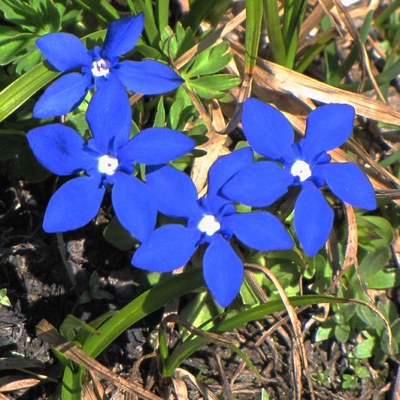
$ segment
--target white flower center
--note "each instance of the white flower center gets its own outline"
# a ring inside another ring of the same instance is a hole
[[[312,174],[311,169],[309,164],[304,161],[300,160],[296,160],[291,167],[290,172],[293,176],[297,176],[299,177],[301,182],[302,182],[309,178]]]
[[[98,59],[100,60],[97,60],[92,63],[92,67],[91,71],[93,75],[93,76],[97,77],[104,76],[108,75],[108,74],[110,70],[108,61],[103,59]]]
[[[115,158],[108,155],[103,155],[105,156],[101,156],[98,160],[98,169],[100,173],[104,173],[107,175],[113,175],[118,167],[119,165],[118,159]]]
[[[201,232],[205,233],[209,236],[211,236],[219,230],[221,226],[217,219],[212,215],[204,215],[204,216],[199,223],[197,227]]]

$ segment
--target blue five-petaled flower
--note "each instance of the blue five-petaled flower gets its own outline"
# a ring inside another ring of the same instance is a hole
[[[253,158],[251,149],[246,148],[221,157],[211,166],[208,176],[208,188],[207,195],[199,199],[196,188],[190,178],[185,174],[168,166],[161,167],[147,174],[146,179],[147,184],[152,190],[160,212],[171,217],[184,219],[186,225],[176,224],[167,224],[153,231],[148,239],[135,251],[131,263],[138,268],[158,272],[166,272],[180,267],[187,263],[200,245],[207,244],[203,259],[203,276],[210,291],[221,306],[228,306],[238,293],[243,280],[243,263],[230,244],[230,239],[234,236],[250,248],[262,251],[289,249],[293,247],[293,241],[280,221],[273,215],[265,211],[244,213],[237,213],[233,203],[220,195],[220,190],[227,180],[241,169],[252,163]]]
[[[160,165],[175,159],[192,150],[196,142],[179,132],[165,128],[149,128],[142,131],[130,140],[131,116],[130,106],[123,98],[124,89],[119,86],[107,85],[104,89],[104,98],[94,97],[90,104],[86,115],[93,137],[85,143],[81,136],[70,127],[59,124],[52,124],[31,130],[27,135],[29,143],[36,157],[49,170],[59,175],[69,175],[85,171],[85,176],[77,177],[63,184],[52,197],[46,211],[43,224],[44,230],[48,232],[63,232],[79,228],[95,217],[100,207],[107,185],[112,185],[112,202],[116,215],[125,228],[141,241],[146,239],[155,226],[157,211],[156,204],[150,191],[144,183],[132,175],[134,169],[131,163],[135,162],[147,165]]]
[[[127,17],[114,21],[109,25],[103,47],[96,46],[91,50],[87,50],[79,38],[69,33],[50,33],[39,38],[36,43],[48,62],[61,73],[76,69],[76,72],[69,72],[58,79],[45,91],[36,104],[33,110],[33,115],[38,118],[60,116],[68,113],[81,103],[90,89],[97,88],[95,95],[104,97],[101,90],[104,85],[111,85],[125,87],[134,92],[150,95],[165,93],[177,88],[184,81],[171,68],[157,61],[151,60],[137,61],[119,60],[120,56],[133,49],[143,29],[144,19],[142,13],[134,17]],[[122,96],[128,101],[127,94],[123,92]]]
[[[284,194],[290,186],[300,186],[301,190],[295,204],[294,213],[294,227],[299,241],[307,255],[314,256],[327,240],[333,224],[333,212],[319,189],[326,184],[337,197],[350,205],[368,210],[376,209],[376,201],[372,185],[358,166],[353,163],[330,163],[331,158],[327,152],[340,146],[348,139],[352,131],[355,110],[350,105],[340,104],[332,104],[321,106],[308,115],[305,137],[294,144],[294,132],[289,122],[284,115],[274,108],[256,99],[247,99],[244,105],[242,119],[244,133],[250,145],[255,151],[271,160],[278,161],[280,165],[270,161],[261,161],[243,169],[228,182],[223,189],[223,194],[235,201],[255,207],[268,206]]]

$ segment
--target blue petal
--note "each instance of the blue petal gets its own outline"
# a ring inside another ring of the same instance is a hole
[[[320,153],[326,151],[334,149],[340,146],[348,139],[352,132],[355,112],[352,106],[345,104],[329,104],[317,108],[310,113],[307,119],[305,138],[299,142],[300,145],[307,160],[311,160]]]
[[[85,176],[73,179],[61,186],[55,193],[50,200],[44,218],[43,227],[45,231],[49,233],[70,231],[84,226],[94,218],[98,212],[103,198],[105,189],[99,185],[99,179]]]
[[[115,179],[115,183],[112,190],[112,201],[115,213],[120,223],[134,236],[141,241],[146,240],[154,229],[156,222],[157,212],[156,205],[151,192],[145,184],[134,177],[123,173],[116,173]]]
[[[43,166],[52,172],[59,175],[69,175],[88,168],[96,163],[96,160],[88,155],[88,153],[83,150],[84,146],[84,142],[82,138],[76,131],[69,127],[59,124],[53,124],[33,129],[26,135],[30,146],[33,152]]]
[[[188,175],[172,167],[167,166],[157,169],[146,175],[146,180],[147,184],[151,189],[156,201],[158,209],[163,214],[173,217],[183,217],[190,218],[201,214],[197,201],[198,196],[196,188]]]
[[[251,147],[258,153],[275,160],[289,160],[292,156],[291,147],[294,141],[294,132],[292,127],[284,115],[279,111],[273,107],[258,100],[253,98],[249,98],[244,103],[242,115],[242,122],[244,133]]]
[[[294,181],[293,177],[285,170],[279,166],[271,162],[257,162],[250,166],[243,169],[233,176],[222,189],[222,194],[233,201],[251,206],[260,207],[267,206],[271,204],[276,200],[285,194],[288,188]]]
[[[129,17],[122,18],[112,22],[108,27],[106,36],[102,50],[101,56],[108,59],[122,55],[126,53],[134,48],[142,32],[144,23],[144,15],[141,13],[134,17],[129,16]]]
[[[106,153],[110,152],[115,154],[117,149],[129,141],[131,122],[131,110],[127,93],[121,84],[118,79],[110,77],[110,79],[98,88],[91,99],[87,112],[86,117],[94,138],[96,148],[101,152]]]
[[[189,229],[181,225],[169,224],[155,230],[147,241],[143,242],[141,246],[137,249],[132,259],[132,264],[137,267],[145,270],[157,272],[167,272],[179,268],[188,262],[196,250],[201,236],[200,232],[196,229]]]
[[[233,300],[239,292],[243,279],[244,270],[242,262],[232,248],[228,241],[227,241],[219,235],[214,235],[213,239],[207,249],[203,258],[203,271],[204,279],[213,296],[222,307],[227,307]]]
[[[179,132],[166,128],[149,128],[142,131],[130,140],[119,152],[118,158],[137,162],[148,165],[154,165],[163,164],[182,156],[193,149],[195,142],[190,138]]]
[[[33,110],[33,116],[36,118],[43,118],[59,116],[67,114],[79,105],[83,100],[87,93],[91,84],[91,78],[89,74],[73,73],[69,73],[59,78],[51,85],[50,85],[36,103]]]
[[[331,164],[319,165],[314,168],[315,172],[322,176],[333,193],[343,201],[353,206],[368,210],[372,210],[376,208],[376,200],[373,187],[369,180],[358,166],[353,163],[329,163]]]
[[[230,154],[218,158],[211,166],[208,173],[208,197],[216,195],[226,182],[241,169],[252,164],[253,162],[253,154],[250,148],[245,148],[234,151]]]
[[[37,46],[44,55],[47,61],[58,70],[62,72],[81,67],[91,65],[92,59],[80,39],[73,35],[68,33],[50,33],[37,39],[36,44]]]
[[[314,256],[327,241],[332,228],[334,215],[332,210],[321,193],[312,182],[306,181],[302,186],[302,190],[295,204],[294,217],[294,225],[297,236],[305,252],[309,256]]]
[[[146,60],[137,62],[131,61],[123,61],[113,71],[127,88],[133,92],[149,95],[153,95],[165,93],[173,90],[180,86],[183,82],[183,79],[169,67],[157,61],[151,60]]]
[[[294,244],[291,238],[278,218],[267,212],[252,212],[250,213],[237,214],[221,219],[221,225],[225,228],[226,226],[231,229],[236,237],[242,242],[249,247],[262,251],[282,250],[292,248]]]

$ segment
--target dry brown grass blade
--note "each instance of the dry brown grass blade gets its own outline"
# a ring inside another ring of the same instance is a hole
[[[140,386],[129,381],[115,374],[101,364],[95,359],[87,354],[81,349],[61,336],[55,328],[50,323],[43,319],[36,327],[37,335],[40,339],[46,342],[75,362],[93,373],[97,374],[103,378],[108,380],[117,386],[124,390],[129,391],[140,396],[145,399],[150,400],[162,400],[162,398],[144,389]]]
[[[400,126],[400,112],[396,111],[393,107],[372,99],[364,95],[350,92],[340,89],[334,87],[269,61],[258,58],[258,64],[255,69],[254,74],[254,79],[259,85],[263,84],[268,89],[289,93],[300,99],[306,97],[324,103],[344,103],[352,105],[355,109],[357,114],[367,118],[394,125]],[[238,62],[242,67],[244,64],[244,47],[236,42],[230,41],[231,47]]]
[[[332,0],[326,0],[323,8],[321,4],[317,4],[317,5],[307,17],[302,24],[298,40],[299,44],[303,43],[307,36],[314,28],[319,26],[320,23],[324,17],[327,11],[329,11],[334,5]]]
[[[204,399],[217,400],[218,400],[217,396],[207,387],[207,385],[200,381],[192,374],[188,371],[185,370],[181,368],[177,368],[175,372],[175,376],[179,379],[183,380],[184,379],[188,379],[197,389],[203,395]]]
[[[181,379],[172,378],[172,384],[174,391],[176,400],[186,400],[190,397],[188,397],[188,392],[187,387],[185,382]]]
[[[212,122],[212,129],[207,133],[208,141],[202,145],[197,147],[197,148],[208,152],[203,157],[195,158],[191,172],[191,177],[201,197],[204,193],[206,188],[207,176],[210,166],[222,155],[228,154],[229,151],[226,145],[228,139],[226,136],[216,133],[225,130],[225,121],[218,101],[215,99],[211,106]]]
[[[315,399],[315,396],[313,388],[313,384],[308,372],[309,368],[308,364],[307,353],[304,346],[301,325],[294,308],[290,302],[283,287],[273,273],[267,268],[258,264],[244,263],[245,267],[263,272],[271,281],[276,288],[288,314],[293,328],[294,337],[293,358],[295,368],[294,370],[296,386],[296,393],[301,397],[302,390],[301,367],[301,363],[304,367],[304,374],[307,380],[309,386],[311,399]],[[298,361],[301,358],[300,367],[300,371],[297,369],[299,368]]]
[[[42,381],[39,379],[31,378],[27,378],[23,375],[19,376],[12,375],[14,376],[7,376],[0,378],[0,392],[9,392],[32,388]]]

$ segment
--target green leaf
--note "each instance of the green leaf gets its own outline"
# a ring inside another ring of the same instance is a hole
[[[165,121],[166,117],[165,112],[164,101],[163,96],[161,96],[158,103],[157,108],[157,109],[153,125],[153,127],[165,127]]]
[[[362,215],[357,217],[357,222],[359,234],[359,246],[364,249],[368,251],[373,251],[377,250],[381,248],[387,248],[393,241],[394,235],[393,228],[389,222],[384,218],[377,216],[368,216]]]
[[[35,47],[33,48],[28,49],[28,53],[22,56],[17,60],[16,60],[14,64],[16,64],[16,72],[18,75],[22,75],[24,73],[28,71],[37,65],[38,65],[41,60],[42,56],[40,50]]]
[[[159,32],[163,32],[167,25],[168,25],[169,13],[169,0],[157,0],[156,5],[156,17],[157,21],[158,29]]]
[[[5,18],[9,21],[31,32],[36,33],[41,28],[42,22],[41,18],[29,4],[23,3],[19,0],[0,0],[0,9],[4,14]]]
[[[245,69],[247,73],[250,73],[253,69],[256,63],[261,34],[261,28],[263,13],[263,0],[245,0],[246,14],[246,24],[245,47]]]
[[[52,32],[58,32],[61,28],[61,15],[58,9],[52,0],[31,0],[32,6],[37,14],[39,15],[42,21],[40,29],[36,34],[42,34]]]
[[[27,52],[29,47],[33,47],[34,43],[35,37],[28,33],[23,33],[25,34],[20,34],[14,37],[9,37],[5,38],[0,36],[0,65],[5,65],[10,63],[18,59],[22,55]]]
[[[183,26],[187,27],[191,27],[193,31],[197,30],[203,20],[207,18],[207,17],[213,10],[215,6],[215,0],[192,0],[190,3],[190,10],[184,17],[182,22]]]
[[[377,338],[374,336],[370,335],[366,333],[367,337],[366,340],[356,345],[353,349],[351,354],[356,358],[363,359],[371,357],[374,353],[374,349],[376,345]]]
[[[334,334],[337,340],[340,342],[344,343],[348,341],[351,329],[350,330],[350,326],[346,325],[336,325],[334,329]]]
[[[150,44],[154,47],[156,46],[158,41],[160,37],[155,18],[154,14],[151,0],[128,0],[128,5],[133,13],[136,14],[143,12],[145,21],[144,28],[147,37]]]
[[[190,81],[190,87],[194,88],[201,98],[210,99],[217,98],[223,96],[226,92],[228,90],[239,85],[241,80],[229,74],[217,74],[219,75],[205,76]]]
[[[5,288],[1,289],[0,290],[0,304],[7,307],[11,307],[11,304],[9,299],[7,295],[7,289]]]
[[[360,272],[363,280],[367,282],[373,282],[374,277],[377,272],[381,271],[388,262],[391,257],[389,249],[386,247],[373,252],[367,253],[364,257],[360,258],[361,262],[360,263]]]
[[[279,11],[278,6],[278,2],[274,0],[264,0],[264,4],[266,24],[267,29],[270,42],[270,47],[273,59],[277,63],[281,65],[286,65],[286,50],[281,29],[280,24]]]
[[[226,67],[229,63],[232,57],[229,46],[228,42],[223,42],[215,46],[207,49],[198,54],[194,59],[193,63],[188,71],[185,76],[192,78],[202,75],[207,75],[214,74],[220,71]]]
[[[118,11],[108,2],[105,0],[75,0],[81,7],[91,12],[102,20],[108,23],[120,18]]]
[[[305,13],[307,6],[308,0],[286,0],[284,3],[284,10],[283,27],[282,31],[286,50],[286,65],[288,68],[292,68],[294,64],[297,50],[298,37]]]
[[[127,230],[121,225],[115,216],[106,226],[103,232],[103,236],[107,242],[111,244],[118,249],[122,251],[127,251],[132,249],[137,242]]]
[[[42,63],[41,63],[13,82],[0,93],[0,122],[4,120],[9,115],[38,91],[55,78],[61,74],[57,71],[50,70]]]
[[[203,292],[197,294],[195,298],[188,304],[185,307],[182,311],[179,316],[184,320],[188,322],[195,327],[207,330],[211,329],[214,325],[213,319],[221,312],[215,304],[215,302],[210,298],[210,294],[207,292]],[[192,333],[184,328],[181,328],[181,337],[183,341],[190,336]]]
[[[335,325],[333,319],[329,319],[323,323],[320,327],[319,326],[316,333],[315,340],[316,342],[320,342],[328,339],[333,336],[334,327]]]

